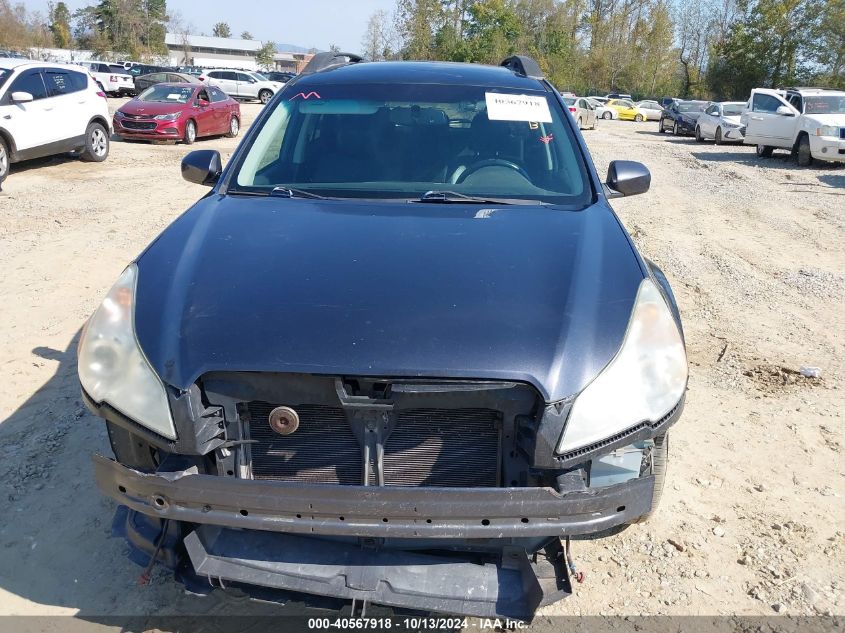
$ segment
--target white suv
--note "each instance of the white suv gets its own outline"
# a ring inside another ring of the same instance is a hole
[[[11,163],[44,156],[76,151],[85,160],[99,162],[105,160],[109,154],[110,118],[105,96],[84,68],[76,66],[49,64],[16,59],[0,59],[0,183],[6,177]]]
[[[98,61],[86,61],[79,64],[86,68],[101,88],[101,90],[107,94],[117,96],[122,96],[135,94],[134,79],[122,65],[113,63]]]
[[[770,157],[774,149],[786,149],[797,155],[798,165],[809,166],[814,159],[828,161],[845,162],[845,91],[816,88],[794,88],[785,90],[765,89],[754,89],[740,120],[745,127],[744,144],[756,145],[758,157]]]
[[[230,96],[237,99],[257,99],[266,104],[274,94],[285,85],[280,82],[271,81],[258,73],[249,71],[217,69],[205,71],[198,79],[218,88]]]

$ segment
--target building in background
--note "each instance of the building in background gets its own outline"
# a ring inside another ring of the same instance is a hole
[[[261,41],[229,38],[212,37],[178,33],[165,33],[165,43],[168,49],[169,65],[178,66],[186,65],[191,66],[237,68],[248,70],[258,70],[255,55],[262,45]]]
[[[173,66],[187,66],[235,68],[250,70],[259,70],[255,55],[262,46],[262,42],[255,40],[202,36],[178,33],[165,33],[165,43],[168,49],[169,64]],[[299,50],[277,52],[274,58],[275,66],[272,70],[288,71],[297,73],[301,71],[313,55]]]
[[[275,67],[271,70],[287,72],[300,73],[311,59],[314,53],[300,52],[277,52],[274,56]]]

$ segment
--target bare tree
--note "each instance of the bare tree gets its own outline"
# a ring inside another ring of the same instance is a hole
[[[392,21],[387,11],[383,10],[377,10],[370,16],[362,42],[362,51],[364,56],[369,59],[376,61],[387,59],[391,57],[394,51],[395,37],[392,25]]]

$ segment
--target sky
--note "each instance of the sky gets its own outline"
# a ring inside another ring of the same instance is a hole
[[[255,39],[263,41],[269,40],[311,48],[326,50],[333,44],[348,52],[360,52],[362,40],[368,18],[375,11],[381,9],[392,11],[396,0],[249,0],[238,2],[228,0],[167,0],[168,12],[179,12],[185,24],[193,26],[193,33],[210,35],[214,24],[221,21],[228,23],[234,37],[245,31],[249,31]],[[46,15],[48,0],[22,0],[29,11],[39,11]],[[64,0],[72,12],[81,7],[96,3],[96,0]]]

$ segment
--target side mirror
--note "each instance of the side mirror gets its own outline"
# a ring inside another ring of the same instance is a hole
[[[777,108],[776,113],[781,116],[790,116],[788,117],[794,116],[793,110],[784,105],[782,105]]]
[[[16,103],[32,102],[35,99],[31,93],[20,91],[16,91],[11,94],[11,100]]]
[[[213,186],[219,178],[222,172],[222,165],[220,153],[216,150],[196,150],[187,154],[181,161],[181,172],[184,179],[190,182],[206,186]]]
[[[196,103],[198,107],[206,107],[209,105],[209,101],[208,101],[204,99],[198,99]]]
[[[635,195],[647,192],[650,186],[651,176],[649,171],[642,163],[624,160],[616,160],[609,164],[606,186],[609,190],[609,197],[612,198]]]

